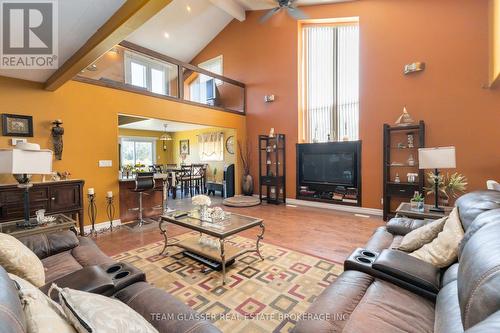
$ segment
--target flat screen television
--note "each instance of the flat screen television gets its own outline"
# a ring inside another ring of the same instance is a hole
[[[313,143],[309,144],[297,144],[297,186],[303,186],[326,190],[331,186],[359,187],[360,175],[361,141],[349,141],[347,142]]]
[[[302,181],[308,183],[333,184],[350,186],[354,186],[356,171],[355,154],[352,152],[341,152],[323,153],[305,152],[302,157]]]

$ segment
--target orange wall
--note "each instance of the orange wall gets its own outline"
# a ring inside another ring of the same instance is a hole
[[[27,140],[38,143],[44,148],[51,148],[51,122],[55,119],[62,119],[65,130],[63,160],[54,162],[53,167],[55,171],[70,171],[73,179],[85,179],[85,195],[89,187],[95,188],[98,202],[98,213],[97,222],[107,221],[105,210],[105,193],[111,190],[117,196],[119,191],[118,180],[118,113],[207,125],[218,127],[228,127],[236,129],[236,137],[240,140],[245,140],[245,116],[233,114],[118,90],[72,81],[67,83],[55,92],[46,92],[40,84],[0,77],[0,113],[32,115],[34,120],[34,137]],[[98,168],[98,160],[113,160],[113,168]],[[0,136],[0,148],[10,147],[10,138]],[[6,175],[0,175],[0,183],[14,183],[13,177]],[[239,176],[236,181],[239,190]],[[238,160],[235,167],[239,167]]]
[[[489,54],[488,31],[488,1],[476,0],[362,0],[354,2],[319,6],[302,7],[313,18],[360,17],[360,137],[363,141],[362,169],[363,207],[381,208],[382,186],[382,124],[395,122],[405,104],[414,119],[423,119],[427,124],[426,146],[440,146],[455,145],[457,149],[457,171],[465,174],[470,182],[469,190],[484,188],[486,179],[500,179],[500,136],[498,132],[500,121],[500,91],[482,89],[488,81]],[[224,75],[247,84],[247,132],[255,146],[257,135],[267,133],[270,127],[275,127],[276,131],[287,135],[287,195],[295,198],[295,144],[298,139],[298,82],[297,78],[298,28],[296,22],[281,14],[262,26],[257,20],[264,12],[249,12],[245,22],[232,21],[192,62],[197,63],[221,54],[224,56]],[[428,64],[425,72],[409,76],[402,75],[403,65],[415,61],[424,61]],[[252,174],[258,174],[257,155],[256,151],[253,155]],[[276,94],[275,103],[263,103],[266,94]]]

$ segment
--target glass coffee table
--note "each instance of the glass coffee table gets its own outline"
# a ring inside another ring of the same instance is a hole
[[[159,225],[160,230],[164,238],[164,246],[160,254],[164,254],[168,247],[175,246],[210,260],[220,263],[222,267],[222,284],[225,285],[226,267],[227,263],[246,253],[253,252],[257,253],[261,260],[264,260],[260,252],[260,242],[264,237],[265,227],[262,219],[231,213],[225,220],[218,222],[209,222],[200,218],[200,213],[196,210],[186,212],[175,211],[162,216]],[[207,235],[218,239],[218,246],[211,246],[200,242],[200,236],[194,236],[172,244],[168,244],[167,223],[171,223],[200,233],[200,235]],[[261,230],[256,240],[255,248],[247,249],[224,243],[228,237],[258,226]],[[183,213],[187,214],[183,216],[178,216]]]

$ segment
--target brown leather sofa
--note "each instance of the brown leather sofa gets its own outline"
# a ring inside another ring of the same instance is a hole
[[[388,249],[399,245],[403,236],[410,231],[423,225],[425,222],[401,218],[393,219],[384,227],[378,229],[366,245],[367,249],[379,256],[368,269],[346,270],[319,296],[307,311],[307,315],[298,322],[295,328],[294,333],[317,332],[372,333],[413,332],[459,333],[457,332],[478,333],[500,332],[500,191],[481,191],[463,195],[456,203],[464,230],[466,233],[461,245],[458,262],[443,270],[434,269],[432,273],[432,266],[398,251]],[[435,296],[430,292],[424,293],[419,291],[420,281],[432,275],[438,284]],[[381,255],[385,264],[395,266],[396,279],[373,268]],[[409,285],[408,281],[413,281],[413,285]],[[351,263],[349,258],[345,264]]]
[[[41,259],[46,271],[46,285],[40,288],[46,293],[53,281],[60,286],[94,292],[117,298],[138,312],[147,320],[161,333],[191,332],[195,333],[208,332],[220,332],[217,328],[194,311],[168,293],[147,283],[143,272],[131,265],[123,263],[118,263],[103,253],[90,238],[76,237],[71,231],[47,234],[43,234],[19,239],[26,245]],[[24,316],[14,283],[10,280],[4,269],[0,266],[0,333],[11,333],[26,332],[26,325]]]

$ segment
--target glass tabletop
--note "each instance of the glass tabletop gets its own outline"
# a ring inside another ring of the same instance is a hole
[[[263,220],[258,218],[232,213],[224,219],[220,221],[214,222],[203,221],[201,218],[198,210],[193,210],[191,211],[177,211],[166,214],[162,216],[162,220],[168,222],[217,237],[223,238],[256,226],[262,224]],[[182,213],[187,213],[187,215],[176,218],[175,216]]]
[[[28,228],[20,227],[19,224],[23,223],[23,220],[19,220],[0,223],[0,232],[10,234],[32,234],[35,230],[37,234],[38,233],[42,233],[49,230],[67,226],[71,226],[76,224],[76,221],[65,215],[61,214],[54,215],[49,215],[55,217],[54,221],[46,223],[42,225],[38,225]],[[36,221],[36,219],[31,219],[31,221]]]

